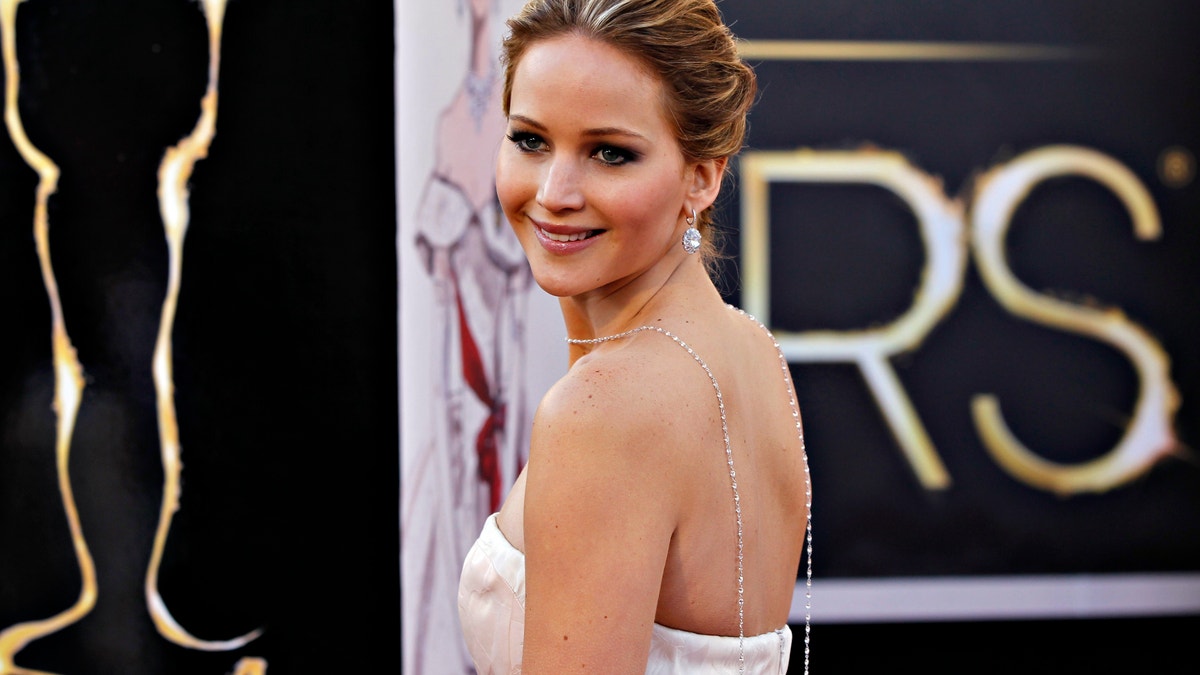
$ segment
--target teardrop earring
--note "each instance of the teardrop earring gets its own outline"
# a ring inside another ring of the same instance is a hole
[[[689,254],[694,254],[701,248],[702,237],[701,233],[694,227],[696,220],[696,211],[692,208],[692,216],[685,218],[685,222],[689,225],[688,229],[684,232],[682,240],[682,245],[685,251]]]

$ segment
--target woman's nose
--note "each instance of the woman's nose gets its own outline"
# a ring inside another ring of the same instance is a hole
[[[544,208],[552,212],[559,212],[567,210],[577,210],[583,207],[584,202],[580,169],[572,162],[564,158],[555,160],[550,163],[542,179],[537,196],[538,203]]]

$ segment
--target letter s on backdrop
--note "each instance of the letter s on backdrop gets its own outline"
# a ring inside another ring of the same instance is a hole
[[[973,418],[984,445],[998,465],[1025,483],[1063,495],[1086,492],[1104,492],[1141,474],[1177,446],[1172,427],[1180,398],[1169,377],[1169,357],[1154,338],[1117,308],[1094,308],[1065,301],[1032,291],[1013,275],[1006,261],[1004,241],[1015,210],[1037,184],[1053,177],[1079,176],[1094,180],[1115,193],[1130,214],[1136,236],[1144,240],[1157,238],[1162,230],[1158,212],[1147,189],[1129,169],[1111,157],[1088,148],[1059,145],[1035,149],[987,172],[978,182],[970,210],[972,250],[983,279],[991,294],[1011,313],[1037,323],[1104,341],[1128,356],[1139,377],[1139,392],[1132,419],[1116,446],[1100,457],[1073,465],[1053,463],[1029,450],[1011,433],[1000,412],[998,398],[987,393],[974,396],[972,403]]]

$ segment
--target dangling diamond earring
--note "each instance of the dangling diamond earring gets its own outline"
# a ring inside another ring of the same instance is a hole
[[[694,227],[696,220],[696,211],[692,208],[692,215],[684,220],[689,226],[683,235],[682,244],[685,251],[689,254],[694,254],[701,248],[702,237],[700,232]]]

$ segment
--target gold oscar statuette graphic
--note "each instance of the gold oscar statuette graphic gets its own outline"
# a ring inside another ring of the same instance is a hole
[[[261,634],[261,629],[227,640],[202,640],[189,633],[173,617],[158,590],[158,575],[173,516],[179,509],[182,471],[180,435],[174,402],[172,332],[182,276],[183,245],[190,218],[188,184],[197,161],[206,157],[216,129],[220,41],[227,0],[198,0],[208,27],[209,45],[208,84],[201,103],[201,113],[193,132],[165,152],[158,171],[158,197],[168,251],[168,281],[151,368],[157,396],[158,421],[164,482],[159,521],[145,578],[145,594],[148,612],[159,633],[172,643],[196,650],[229,651],[243,646]],[[60,168],[28,140],[20,117],[18,99],[20,70],[16,55],[16,17],[19,0],[0,0],[0,26],[2,30],[5,77],[5,125],[21,157],[38,175],[34,221],[34,238],[52,318],[51,333],[54,374],[54,408],[57,420],[55,445],[59,488],[81,577],[81,591],[75,604],[50,618],[20,623],[0,631],[0,675],[52,675],[15,665],[16,655],[30,643],[76,623],[94,608],[98,594],[95,568],[80,522],[68,475],[71,441],[85,383],[82,367],[69,338],[49,249],[48,200],[56,191]],[[265,675],[268,663],[262,658],[243,657],[234,664],[233,675]]]

